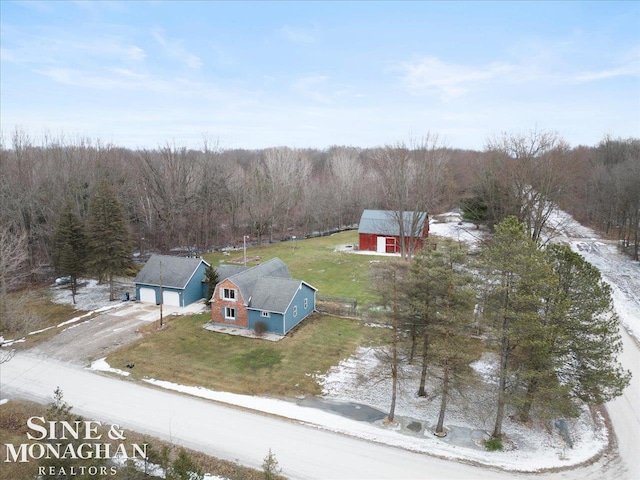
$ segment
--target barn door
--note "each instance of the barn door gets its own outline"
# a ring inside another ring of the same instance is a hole
[[[385,252],[388,253],[397,253],[398,249],[397,250],[397,245],[396,238],[394,237],[388,237],[386,238],[385,247]]]

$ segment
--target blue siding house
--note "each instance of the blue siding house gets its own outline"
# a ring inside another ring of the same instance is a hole
[[[286,265],[277,257],[260,265],[237,272],[226,270],[220,267],[219,272],[221,280],[217,285],[211,300],[212,316],[212,323],[250,329],[254,329],[257,322],[261,321],[266,324],[268,332],[284,335],[303,320],[315,310],[316,288],[303,281],[292,278]]]
[[[134,280],[136,288],[136,299],[144,303],[163,304],[165,305],[183,307],[205,298],[207,290],[204,280],[206,267],[210,265],[201,258],[185,258],[161,255],[152,255]]]

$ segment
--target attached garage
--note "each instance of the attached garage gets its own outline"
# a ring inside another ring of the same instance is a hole
[[[158,255],[152,255],[134,280],[136,287],[136,299],[141,302],[155,304],[161,303],[168,306],[183,307],[205,298],[206,293],[206,286],[204,282],[205,271],[209,264],[200,258],[187,258]]]

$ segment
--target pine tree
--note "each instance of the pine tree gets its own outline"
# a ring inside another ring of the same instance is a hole
[[[473,307],[475,303],[475,293],[472,287],[473,277],[464,268],[466,261],[466,251],[459,245],[449,240],[440,245],[438,251],[433,253],[435,263],[439,264],[438,271],[442,274],[441,279],[444,286],[444,296],[436,301],[442,306],[432,327],[437,340],[434,344],[433,352],[434,362],[440,366],[442,374],[441,381],[441,398],[440,409],[435,434],[441,436],[445,436],[444,421],[450,391],[463,371],[468,370],[468,365],[472,358],[470,354],[470,340],[465,330],[473,321]]]
[[[281,477],[282,470],[276,457],[270,448],[267,455],[264,459],[262,464],[264,479],[267,480],[276,480],[283,477]]]
[[[98,275],[101,280],[107,279],[110,286],[110,300],[115,300],[114,287],[114,276],[129,274],[133,266],[131,254],[132,250],[130,235],[122,207],[115,195],[114,189],[108,181],[102,180],[97,185],[92,198],[89,209],[88,236],[89,254],[88,271]]]
[[[555,343],[553,352],[557,360],[557,375],[567,383],[572,396],[590,405],[597,405],[605,403],[620,395],[630,380],[630,372],[623,370],[617,361],[617,356],[622,350],[622,343],[618,328],[618,320],[613,308],[611,289],[601,278],[600,271],[566,246],[552,245],[546,251],[547,258],[552,263],[558,287],[551,301],[554,310],[553,317],[560,326],[561,334]]]
[[[180,449],[177,457],[169,468],[166,473],[166,480],[202,480],[204,477],[202,470],[189,455],[184,449]]]
[[[375,290],[380,296],[382,306],[389,312],[390,316],[387,323],[391,328],[391,337],[387,346],[379,351],[379,357],[388,369],[392,383],[391,401],[388,415],[385,420],[389,423],[395,423],[395,412],[400,370],[401,345],[402,339],[401,333],[407,318],[406,299],[406,280],[408,265],[406,261],[398,260],[391,260],[380,264],[374,264],[372,271],[372,282]]]
[[[207,286],[207,294],[205,300],[204,299],[205,304],[208,304],[212,298],[216,286],[219,282],[219,275],[215,267],[208,265],[205,270],[205,282]]]
[[[418,328],[422,338],[421,353],[421,371],[420,382],[417,395],[421,397],[426,397],[425,385],[428,368],[428,358],[433,324],[438,308],[436,300],[444,296],[446,289],[442,280],[444,274],[441,254],[426,248],[419,251],[414,258],[411,265],[408,294],[411,316]]]
[[[52,259],[54,268],[58,275],[70,278],[69,287],[71,291],[73,303],[76,304],[76,297],[78,286],[78,278],[85,273],[87,249],[87,241],[82,222],[75,212],[71,203],[68,201],[60,216],[54,236],[52,255]]]
[[[527,233],[524,225],[512,216],[507,218],[496,227],[496,233],[492,243],[482,251],[482,261],[488,274],[489,292],[486,313],[495,315],[496,323],[495,328],[500,346],[500,357],[498,377],[498,392],[496,420],[492,436],[499,439],[502,435],[502,426],[507,400],[507,381],[513,372],[517,372],[521,375],[535,371],[535,366],[528,361],[532,358],[530,351],[535,345],[540,331],[544,292],[555,282],[549,264],[544,261],[543,254]]]
[[[545,251],[545,261],[551,266],[554,278],[546,292],[539,321],[528,331],[529,338],[520,352],[522,368],[519,377],[520,395],[514,398],[514,404],[518,410],[517,418],[524,423],[530,421],[530,412],[534,402],[539,406],[540,413],[549,417],[578,415],[577,407],[582,401],[588,405],[599,405],[619,396],[629,383],[630,373],[622,369],[616,358],[622,349],[617,318],[613,310],[610,288],[601,278],[599,271],[567,246],[551,245]]]

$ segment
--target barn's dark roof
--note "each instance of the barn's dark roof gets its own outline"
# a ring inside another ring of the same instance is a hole
[[[359,223],[358,233],[397,236],[399,235],[399,223],[397,219],[398,212],[383,210],[364,210]],[[404,229],[405,235],[409,235],[413,229],[411,227],[414,219],[418,222],[414,231],[421,237],[425,225],[425,221],[428,221],[428,216],[426,212],[419,212],[405,211],[403,213]]]
[[[187,284],[201,263],[209,264],[200,258],[187,258],[153,254],[135,278],[134,283],[147,285],[180,288],[185,288]]]

